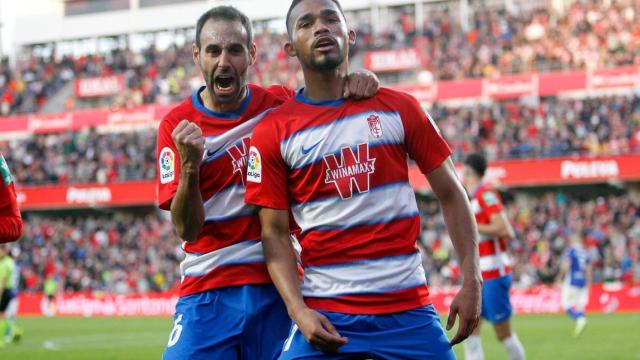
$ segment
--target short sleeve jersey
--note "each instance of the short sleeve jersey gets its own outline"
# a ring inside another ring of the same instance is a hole
[[[0,219],[0,244],[19,237],[22,231],[22,220],[18,205],[13,177],[11,173],[4,157],[0,154]]]
[[[301,93],[270,114],[256,129],[252,137],[247,170],[247,203],[277,209],[290,209],[301,231],[298,237],[302,248],[301,259],[304,270],[302,292],[308,305],[314,308],[345,313],[364,314],[380,314],[402,311],[426,305],[429,301],[424,271],[416,245],[420,229],[419,215],[414,192],[408,181],[407,155],[413,159],[425,175],[439,167],[450,155],[450,149],[439,133],[433,121],[424,113],[416,100],[407,94],[383,88],[373,97],[362,101],[344,100],[317,102],[304,97]]]
[[[586,250],[580,247],[572,246],[566,251],[566,257],[570,265],[565,281],[567,282],[572,286],[581,288],[586,286],[587,280],[587,267],[591,262],[589,255]]]
[[[0,278],[4,283],[0,285],[9,290],[13,290],[16,285],[15,282],[15,278],[14,274],[15,270],[15,264],[13,259],[9,256],[5,256],[4,258],[0,259]]]
[[[486,236],[481,234],[479,242],[480,267],[484,281],[498,278],[507,275],[511,273],[511,262],[507,252],[507,248],[505,238]],[[471,206],[478,224],[489,224],[492,216],[505,210],[499,193],[489,185],[485,184],[481,184],[472,196],[471,202]]]
[[[172,139],[172,132],[180,121],[184,119],[194,122],[202,129],[205,140],[205,151],[200,170],[200,190],[205,211],[205,223],[195,242],[182,242],[186,255],[180,267],[182,280],[179,293],[183,296],[215,288],[239,285],[271,283],[265,266],[260,239],[260,225],[256,207],[244,204],[246,165],[250,137],[254,128],[269,110],[281,104],[294,94],[290,90],[279,86],[266,89],[253,85],[247,85],[247,94],[239,109],[231,113],[220,113],[209,110],[202,103],[200,94],[205,88],[201,88],[165,116],[159,127],[157,147],[158,171],[157,185],[158,189],[158,202],[161,209],[169,210],[180,180],[180,162],[179,153]]]

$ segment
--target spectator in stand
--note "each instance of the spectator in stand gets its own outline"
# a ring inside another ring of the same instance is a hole
[[[112,133],[102,134],[92,130],[45,135],[37,135],[31,138],[9,141],[1,149],[13,163],[17,181],[23,184],[70,183],[110,183],[123,181],[155,178],[155,130],[148,129],[127,133]]]
[[[98,291],[114,293],[132,293],[152,291],[169,291],[180,279],[175,270],[183,254],[179,246],[171,245],[178,243],[170,221],[151,214],[141,215],[123,212],[118,212],[108,216],[94,216],[47,218],[33,217],[29,219],[23,240],[19,243],[22,251],[18,261],[21,267],[23,288],[27,291],[43,291],[45,279],[58,279],[58,288],[62,291]]]
[[[517,240],[510,242],[510,249],[513,256],[514,287],[526,287],[542,283],[553,283],[560,269],[562,257],[569,243],[569,236],[574,233],[585,239],[584,245],[593,263],[593,282],[606,281],[636,283],[640,281],[639,261],[640,257],[640,200],[627,195],[601,197],[597,199],[583,200],[568,197],[561,193],[549,193],[539,198],[524,197],[506,205],[506,211],[517,235]],[[446,233],[442,216],[433,200],[423,199],[420,209],[428,220],[422,223],[421,241],[429,251],[423,251],[425,267],[430,268],[430,284],[454,284],[460,281],[457,262],[450,254],[451,245]]]
[[[605,68],[640,64],[640,6],[638,2],[624,1],[575,1],[567,8],[524,4],[520,9],[480,5],[472,14],[467,28],[448,10],[458,5],[455,1],[434,5],[425,4],[424,24],[421,31],[415,22],[413,6],[384,8],[375,34],[370,9],[347,13],[347,17],[354,20],[360,36],[351,54],[358,54],[364,50],[416,47],[423,50],[427,61],[423,67],[437,80],[489,77],[508,74],[563,70]],[[135,106],[144,103],[171,103],[179,101],[202,84],[191,58],[191,44],[180,44],[174,44],[162,52],[152,45],[137,53],[128,48],[116,49],[104,54],[86,55],[74,58],[70,56],[58,57],[54,52],[48,59],[25,54],[14,69],[5,61],[0,64],[0,115],[37,112],[45,102],[75,76],[102,76],[120,73],[126,74],[128,92],[114,99],[112,106],[116,108]],[[264,85],[280,84],[294,88],[302,84],[300,68],[295,60],[285,55],[281,45],[286,35],[283,31],[275,31],[266,23],[257,25],[255,41],[260,50],[256,64],[249,81]]]

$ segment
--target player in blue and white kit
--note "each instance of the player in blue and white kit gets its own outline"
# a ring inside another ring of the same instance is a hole
[[[566,252],[558,279],[563,279],[561,300],[563,309],[576,323],[573,334],[574,337],[579,336],[583,331],[587,323],[585,315],[585,307],[588,304],[592,270],[590,257],[586,250],[583,246],[581,238],[574,234],[571,238],[571,243]]]

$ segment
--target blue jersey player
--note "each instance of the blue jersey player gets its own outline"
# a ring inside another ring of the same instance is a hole
[[[574,337],[579,336],[583,331],[587,323],[585,315],[585,308],[588,304],[591,279],[591,260],[588,253],[584,248],[580,237],[574,234],[571,238],[571,243],[566,252],[560,273],[558,278],[562,280],[562,295],[561,299],[563,308],[569,317],[573,319],[576,323],[573,334]]]

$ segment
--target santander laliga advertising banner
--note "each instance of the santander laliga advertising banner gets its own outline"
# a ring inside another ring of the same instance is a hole
[[[88,294],[79,293],[59,295],[53,299],[53,306],[57,316],[169,316],[173,315],[178,297],[176,293],[154,293],[125,295],[103,294]],[[587,311],[599,313],[626,312],[635,312],[640,311],[640,285],[605,285],[597,284],[592,287]],[[538,286],[527,289],[513,289],[511,293],[511,300],[516,313],[559,313],[563,311],[561,307],[561,292],[559,288],[543,286]],[[19,315],[38,316],[43,315],[47,304],[43,294],[20,294]],[[430,292],[430,298],[437,309],[442,313],[446,313],[458,290],[454,287],[442,288],[431,287]]]

